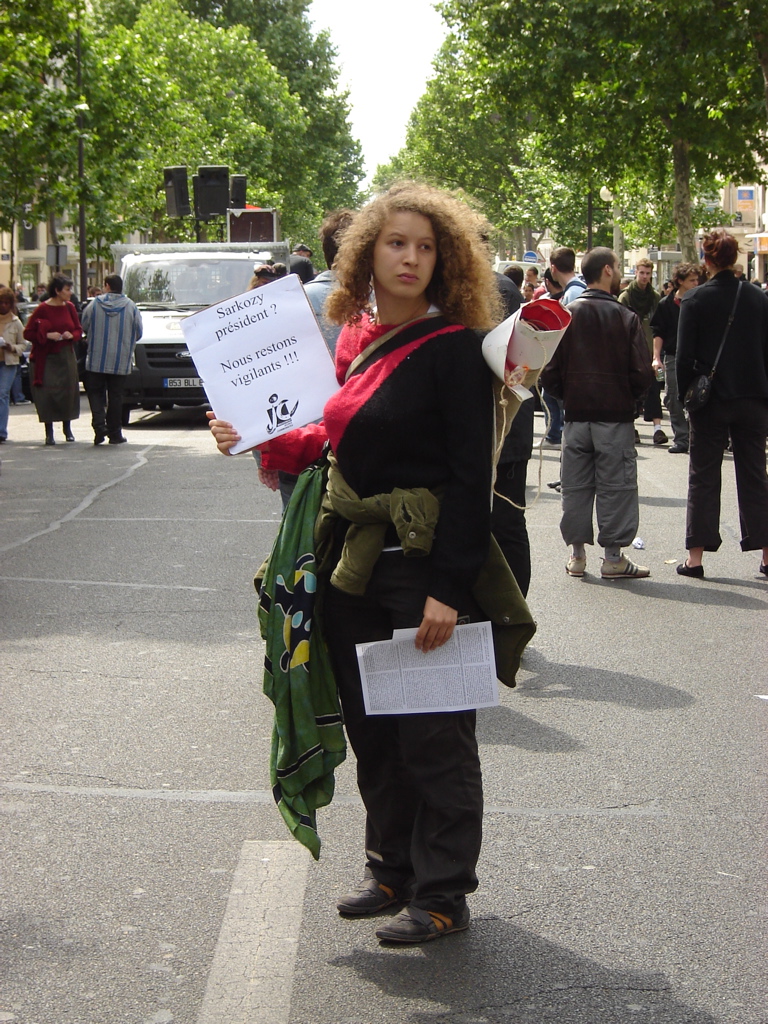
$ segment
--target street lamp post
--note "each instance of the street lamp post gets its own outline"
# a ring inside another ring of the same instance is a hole
[[[624,261],[624,237],[619,223],[621,215],[621,211],[610,190],[604,185],[600,191],[600,197],[604,202],[612,204],[613,249],[616,253],[618,259],[618,263],[623,275]]]
[[[86,227],[84,150],[84,140],[83,136],[84,128],[83,105],[81,101],[78,106],[77,122],[78,134],[78,168],[79,190],[79,249],[80,279],[80,300],[86,302],[88,295],[88,272]],[[78,95],[82,97],[81,31],[78,24],[76,36],[77,79]]]

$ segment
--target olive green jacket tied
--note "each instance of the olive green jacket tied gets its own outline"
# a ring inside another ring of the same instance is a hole
[[[362,595],[384,546],[388,526],[394,523],[405,557],[427,556],[430,552],[438,519],[441,495],[425,488],[401,489],[364,499],[359,498],[342,477],[332,453],[327,488],[314,529],[319,574],[327,568],[330,558],[335,526],[340,518],[349,522],[341,557],[331,575],[331,582],[338,590],[355,595]],[[492,624],[498,679],[513,688],[523,650],[537,629],[522,593],[495,539],[491,537],[488,556],[472,589],[472,595]]]

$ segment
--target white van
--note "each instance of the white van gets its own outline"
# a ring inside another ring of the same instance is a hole
[[[177,406],[201,406],[207,404],[207,398],[181,333],[181,322],[187,315],[247,290],[255,267],[271,261],[288,263],[288,242],[272,242],[255,245],[246,243],[191,243],[131,245],[113,245],[112,249],[123,283],[124,293],[136,303],[142,314],[143,334],[134,351],[134,366],[127,383],[123,409],[165,410]]]

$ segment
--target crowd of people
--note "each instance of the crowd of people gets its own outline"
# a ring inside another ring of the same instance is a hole
[[[258,445],[262,481],[277,489],[281,474],[317,473],[325,456],[330,466],[321,507],[332,519],[330,556],[301,550],[302,575],[316,567],[317,623],[330,653],[347,734],[357,758],[358,783],[367,813],[363,879],[336,903],[342,916],[374,915],[391,907],[405,907],[375,930],[382,942],[420,943],[466,929],[470,920],[466,896],[475,889],[482,817],[482,788],[472,712],[366,716],[356,651],[359,644],[391,638],[395,628],[415,627],[415,648],[427,655],[449,641],[458,621],[488,618],[488,602],[499,581],[483,567],[498,540],[516,599],[504,621],[524,622],[531,553],[516,551],[511,540],[525,530],[525,470],[532,448],[533,402],[518,402],[509,435],[494,464],[492,380],[479,348],[483,333],[526,302],[545,296],[563,303],[571,315],[570,325],[541,377],[550,420],[542,446],[561,448],[562,536],[570,549],[566,572],[576,578],[586,573],[586,546],[594,543],[593,512],[604,553],[599,573],[606,581],[650,576],[623,551],[637,535],[639,516],[635,419],[640,414],[653,424],[655,445],[668,443],[661,426],[661,384],[675,433],[673,451],[690,453],[687,559],[677,567],[681,575],[701,577],[701,552],[718,548],[720,463],[729,435],[733,447],[744,550],[762,550],[761,573],[768,575],[768,479],[764,460],[768,420],[768,297],[755,287],[745,296],[734,275],[736,241],[725,232],[713,232],[703,240],[708,281],[699,285],[699,268],[682,263],[662,304],[643,261],[625,289],[616,253],[600,246],[585,254],[578,274],[573,249],[556,249],[543,276],[514,267],[492,275],[483,227],[474,213],[452,197],[421,185],[403,184],[378,197],[332,234],[334,246],[322,316],[341,327],[333,342],[339,391],[326,403],[324,420]],[[416,558],[396,520],[370,530],[397,492],[411,495],[407,522],[428,523],[429,543]],[[708,374],[715,365],[711,403],[681,422],[685,392],[696,374]],[[375,544],[361,588],[350,590],[348,557],[363,538]],[[223,455],[241,440],[232,424],[209,414],[211,432]],[[282,520],[287,537],[307,513],[305,488],[297,487]],[[514,676],[517,661],[496,649],[498,676]],[[280,613],[291,618],[283,585]],[[714,354],[723,329],[723,359]],[[270,595],[266,617],[276,608]]]
[[[82,380],[90,406],[94,445],[127,443],[123,431],[123,398],[136,343],[142,335],[141,315],[135,303],[123,294],[123,283],[119,274],[106,275],[103,286],[89,285],[87,301],[81,303],[74,294],[72,278],[57,271],[47,285],[39,284],[30,303],[20,282],[14,288],[0,287],[0,444],[7,443],[10,405],[34,404],[44,431],[45,446],[56,445],[55,424],[60,423],[65,441],[75,443],[71,425],[80,415],[79,385]],[[255,288],[293,272],[307,285],[313,285],[318,276],[311,261],[313,251],[302,242],[294,247],[287,264],[277,262],[255,265],[250,287]],[[28,364],[30,400],[23,394],[22,365]],[[24,324],[18,314],[18,306],[35,303]]]

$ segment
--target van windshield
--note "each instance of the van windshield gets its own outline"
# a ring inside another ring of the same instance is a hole
[[[128,268],[124,283],[124,293],[139,305],[155,304],[173,307],[181,305],[205,307],[247,290],[253,273],[253,257],[242,260],[196,259],[167,261],[161,260],[138,263]]]

